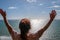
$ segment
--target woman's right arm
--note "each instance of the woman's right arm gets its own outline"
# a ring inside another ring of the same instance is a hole
[[[4,12],[1,8],[0,10],[0,14],[1,14],[3,18],[7,28],[8,28],[8,30],[11,35],[15,33],[14,32],[11,25],[9,24],[7,19],[6,16],[6,12]]]

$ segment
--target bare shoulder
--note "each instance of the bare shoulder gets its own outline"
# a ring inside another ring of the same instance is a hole
[[[21,34],[19,33],[17,33],[17,35],[20,39],[21,38]]]
[[[20,33],[19,33],[15,31],[13,31],[15,32],[11,35],[13,40],[20,40],[21,38]]]
[[[27,38],[29,40],[36,40],[40,38],[37,38],[37,36],[33,34],[29,34]]]

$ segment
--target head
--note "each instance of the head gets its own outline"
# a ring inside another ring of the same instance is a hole
[[[26,40],[27,32],[28,34],[30,27],[31,29],[30,22],[28,19],[25,18],[21,20],[19,24],[19,27],[21,31],[21,36],[22,40]]]
[[[25,18],[21,20],[19,24],[19,27],[21,31],[21,35],[23,33],[24,34],[28,33],[29,29],[31,28],[30,24],[30,20],[29,20]]]

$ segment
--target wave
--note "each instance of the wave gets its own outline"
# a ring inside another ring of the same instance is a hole
[[[0,36],[0,40],[12,40],[11,37],[12,36]]]

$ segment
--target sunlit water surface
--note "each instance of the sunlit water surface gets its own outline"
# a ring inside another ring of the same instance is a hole
[[[41,38],[40,36],[40,40],[60,40],[60,20],[54,20],[48,29],[46,30],[42,36]],[[31,24],[31,28],[30,33],[34,33],[33,34],[35,33],[46,25],[49,20],[50,19],[44,20],[46,19],[42,20],[44,19],[32,19],[30,20]],[[0,40],[12,40],[6,27],[3,20],[0,20]],[[20,20],[9,20],[9,22],[13,27],[12,28],[19,33],[20,33],[19,28],[18,28]]]

